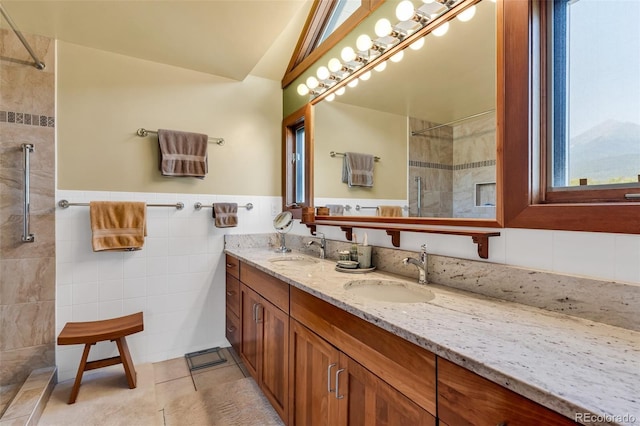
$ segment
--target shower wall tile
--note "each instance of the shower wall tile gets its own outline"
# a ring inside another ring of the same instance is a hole
[[[4,259],[0,260],[0,275],[2,279],[0,283],[0,304],[7,305],[50,300],[49,301],[55,300],[55,288],[52,286],[45,286],[39,285],[43,282],[51,282],[55,275],[55,258],[49,258],[23,259]]]
[[[24,382],[31,372],[33,370],[40,368],[52,366],[55,355],[55,346],[53,342],[41,345],[26,347],[14,350],[1,351],[0,374],[0,382],[5,383],[20,383]]]
[[[55,358],[53,349],[55,321],[55,227],[54,222],[55,142],[55,43],[52,39],[24,34],[38,56],[47,66],[42,72],[29,64],[32,60],[13,32],[2,29],[0,33],[0,56],[5,59],[0,64],[0,202],[0,298],[0,386],[24,380],[33,369],[55,365]],[[35,236],[35,243],[22,243],[24,182],[23,169],[24,155],[20,146],[26,143],[33,144],[35,149],[30,155],[31,231]]]
[[[6,305],[2,306],[2,318],[0,318],[0,333],[3,338],[0,344],[0,350],[5,351],[47,344],[54,342],[54,337],[50,325],[54,324],[55,316],[55,302],[52,300],[40,302]]]

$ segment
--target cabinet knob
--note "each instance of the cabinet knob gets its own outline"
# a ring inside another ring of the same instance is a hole
[[[339,374],[346,370],[344,369],[340,369],[336,371],[335,378],[336,387],[335,392],[335,398],[338,399],[343,399],[344,397],[344,395],[340,395],[339,386]]]
[[[333,363],[329,365],[327,369],[327,392],[329,393],[333,392],[333,389],[331,389],[331,369],[337,364]]]
[[[231,296],[235,294],[236,293],[232,291],[228,291],[225,293],[229,296]]]
[[[230,263],[226,263],[226,266],[229,268],[231,268],[235,266],[234,264]]]
[[[230,333],[234,333],[236,331],[235,327],[231,326],[232,327],[227,327],[227,331]]]

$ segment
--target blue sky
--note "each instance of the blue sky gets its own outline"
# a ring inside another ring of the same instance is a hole
[[[578,0],[570,6],[570,33],[569,48],[571,53],[570,72],[571,82],[569,100],[571,106],[570,123],[570,137],[576,136],[602,122],[612,119],[640,124],[640,0]]]

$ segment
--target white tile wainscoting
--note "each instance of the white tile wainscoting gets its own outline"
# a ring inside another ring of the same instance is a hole
[[[134,252],[92,252],[91,235],[88,206],[71,206],[65,209],[56,207],[56,337],[67,321],[89,321],[119,316],[144,311],[144,331],[130,336],[128,341],[135,363],[160,361],[181,356],[186,353],[211,347],[227,345],[224,335],[225,288],[224,235],[273,232],[272,219],[281,209],[281,197],[76,191],[57,190],[56,203],[63,198],[72,203],[84,203],[94,200],[131,201],[144,201],[148,203],[184,203],[184,210],[167,207],[148,207],[147,212],[147,236],[143,250]],[[236,202],[241,205],[251,202],[255,207],[249,211],[243,208],[238,209],[239,227],[222,229],[214,227],[211,209],[194,210],[193,206],[197,201],[207,205],[216,202]],[[82,352],[82,345],[55,347],[59,381],[74,378]],[[90,360],[118,355],[114,343],[104,342],[96,345],[92,350]]]

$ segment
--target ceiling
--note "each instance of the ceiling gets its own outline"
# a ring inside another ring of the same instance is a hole
[[[456,19],[451,20],[449,30],[444,36],[438,37],[430,34],[425,37],[425,44],[418,52],[405,48],[403,60],[397,64],[387,60],[387,68],[382,72],[373,71],[370,80],[360,82],[356,88],[347,88],[345,95],[337,97],[335,101],[400,115],[414,117],[437,123],[445,123],[494,109],[496,104],[496,4],[486,0],[477,4],[477,12],[471,21],[463,22]]]
[[[212,0],[190,1],[186,0],[148,1],[139,0],[123,1],[94,1],[90,0],[56,1],[3,0],[3,5],[19,29],[26,34],[38,34],[71,43],[198,71],[241,81],[250,75],[281,81],[311,6],[312,0]],[[3,20],[0,26],[8,28]]]

